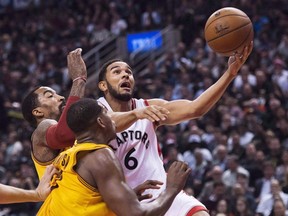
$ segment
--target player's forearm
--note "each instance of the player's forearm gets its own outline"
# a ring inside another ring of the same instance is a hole
[[[73,82],[70,92],[69,96],[76,96],[80,98],[82,98],[84,96],[85,92],[86,81],[85,78],[80,78]]]
[[[218,81],[211,86],[205,91],[197,98],[196,98],[191,106],[196,106],[192,109],[195,109],[199,116],[198,117],[202,116],[210,110],[219,100],[223,95],[229,85],[234,78],[236,76],[231,75],[228,70],[227,70]]]
[[[123,112],[114,112],[110,114],[112,120],[115,122],[116,126],[116,132],[120,132],[128,128],[134,123],[138,120],[136,115],[134,111],[132,110],[133,111]]]
[[[38,195],[35,190],[26,190],[10,186],[0,184],[0,204],[18,203],[23,202],[37,202],[42,201]]]
[[[171,205],[173,201],[177,194],[176,191],[168,191],[166,188],[166,190],[162,192],[158,198],[152,202],[148,203],[141,203],[142,207],[147,210],[146,211],[145,216],[163,215],[167,212]]]

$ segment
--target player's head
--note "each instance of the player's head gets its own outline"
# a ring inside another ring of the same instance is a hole
[[[42,86],[40,87],[35,88],[26,95],[22,102],[22,112],[24,119],[30,123],[33,127],[36,127],[41,119],[51,119],[58,120],[60,117],[62,112],[65,105],[65,99],[64,97],[57,94],[54,90],[49,87]]]
[[[107,97],[107,94],[108,95],[116,99],[123,101],[129,101],[132,97],[135,82],[134,81],[133,73],[131,67],[125,62],[119,59],[114,59],[105,63],[102,67],[100,71],[98,79],[99,81],[98,86],[101,92],[103,92],[104,96]]]
[[[87,98],[83,98],[71,105],[67,112],[67,124],[71,130],[75,133],[77,140],[80,135],[83,139],[83,134],[87,135],[90,138],[99,140],[99,137],[106,139],[102,141],[108,142],[116,137],[115,124],[107,114],[107,110],[103,106],[99,105],[96,100]]]

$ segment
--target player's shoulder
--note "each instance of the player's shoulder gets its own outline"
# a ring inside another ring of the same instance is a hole
[[[118,160],[115,154],[111,148],[107,147],[108,148],[103,148],[95,150],[89,153],[89,155],[87,155],[86,159],[88,163],[85,164],[91,164],[91,166],[93,166],[93,170],[98,170],[106,169],[110,167],[118,166]],[[97,164],[97,166],[95,166],[93,165]]]
[[[113,151],[110,147],[107,146],[107,147],[97,149],[92,152],[91,151],[90,157],[95,159],[92,160],[97,161],[105,161],[114,160],[116,157]]]
[[[45,134],[47,130],[50,126],[55,125],[58,123],[56,120],[50,119],[46,119],[42,121],[38,124],[38,125],[34,131],[33,136],[37,135],[35,136],[37,136]]]

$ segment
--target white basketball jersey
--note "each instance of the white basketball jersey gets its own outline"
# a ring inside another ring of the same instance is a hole
[[[158,191],[158,189],[148,190],[144,192],[152,194],[155,199],[163,190],[166,186],[166,174],[165,170],[163,166],[163,162],[159,155],[157,137],[154,128],[153,123],[146,119],[138,120],[126,130],[119,133],[117,133],[117,138],[108,144],[112,147],[122,166],[128,185],[133,188],[143,183],[147,180],[156,180],[160,181],[164,183]],[[148,104],[146,100],[140,99],[132,99],[133,109],[146,107]],[[105,106],[108,110],[113,111],[107,102],[105,98],[102,97],[97,100]]]

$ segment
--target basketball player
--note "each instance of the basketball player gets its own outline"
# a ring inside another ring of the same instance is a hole
[[[75,136],[66,124],[66,113],[68,108],[75,102],[84,96],[85,86],[87,74],[86,70],[86,66],[81,56],[81,49],[79,48],[69,53],[67,57],[68,68],[69,74],[73,82],[68,99],[66,104],[64,97],[57,94],[54,90],[49,87],[42,86],[34,89],[24,98],[22,105],[22,112],[24,117],[30,124],[36,128],[31,137],[32,143],[31,149],[32,149],[31,155],[40,180],[47,165],[51,164],[55,158],[64,148],[73,146],[75,140]],[[145,118],[153,122],[161,119],[165,119],[167,115],[167,110],[164,108],[156,106],[150,106],[150,107],[139,109],[124,113],[112,113],[111,116],[116,123],[117,127],[117,131],[121,131],[129,126],[138,119],[142,119]],[[135,187],[135,191],[139,195],[139,199],[144,199],[148,195],[140,196],[142,190],[148,187],[152,187],[158,188],[159,181],[154,181],[153,180],[146,182],[142,182],[139,186]]]
[[[55,159],[54,164],[60,171],[60,175],[52,181],[53,185],[57,186],[51,193],[45,201],[37,215],[42,216],[64,215],[67,216],[71,215],[92,216],[98,215],[105,216],[115,215],[122,216],[146,215],[147,216],[163,215],[168,209],[175,197],[182,189],[191,170],[188,165],[182,162],[175,162],[168,171],[167,178],[166,188],[155,200],[148,204],[139,202],[135,193],[125,182],[125,178],[119,162],[111,148],[107,144],[116,137],[115,124],[107,114],[107,110],[101,106],[93,99],[84,98],[71,105],[67,113],[67,124],[75,134],[77,142],[73,147],[63,152]]]
[[[44,201],[51,191],[50,180],[51,180],[53,175],[57,173],[57,169],[52,165],[49,165],[45,171],[45,172],[36,189],[34,190],[27,190],[6,185],[0,184],[0,204],[22,203],[23,202],[37,202]]]
[[[158,154],[157,141],[155,130],[159,125],[173,125],[184,121],[201,117],[212,108],[215,103],[219,100],[233,79],[252,51],[253,42],[245,48],[243,55],[236,54],[235,56],[231,56],[228,61],[228,68],[218,81],[204,92],[196,99],[192,101],[186,100],[176,100],[171,102],[160,99],[153,99],[145,100],[132,98],[134,86],[134,79],[131,67],[126,63],[120,60],[112,60],[103,65],[101,71],[100,69],[98,86],[105,96],[97,100],[110,111],[119,112],[127,111],[150,105],[158,105],[164,107],[169,111],[168,118],[155,124],[146,120],[139,120],[126,130],[120,133],[117,133],[117,137],[110,144],[116,155],[119,159],[125,175],[127,182],[132,188],[148,179],[153,179],[165,182],[166,177],[163,163]],[[194,198],[188,196],[183,193],[180,193],[175,199],[171,207],[166,214],[166,216],[204,216],[208,215],[207,208]],[[155,199],[162,190],[148,191],[153,194]],[[162,185],[163,190],[166,185]]]

